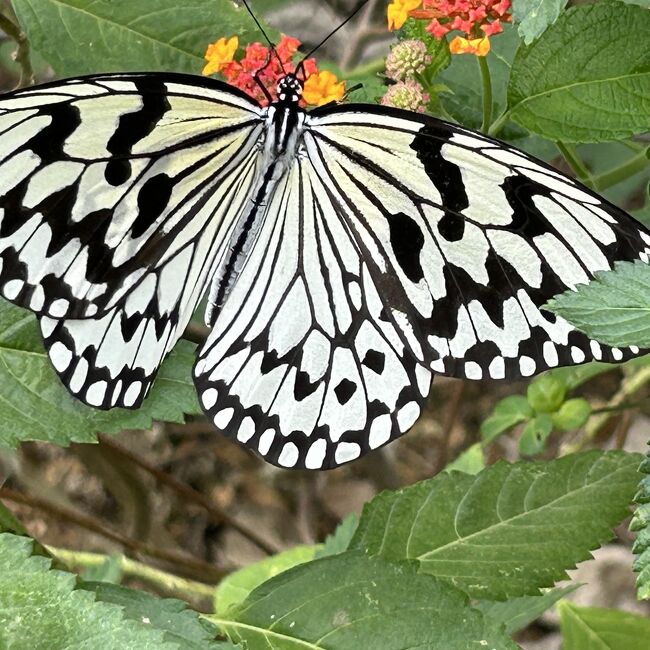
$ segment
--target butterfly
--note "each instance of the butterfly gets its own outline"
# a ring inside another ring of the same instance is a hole
[[[541,307],[555,295],[586,281],[618,260],[649,260],[650,234],[629,215],[555,169],[506,144],[429,116],[376,105],[332,103],[307,112],[299,106],[303,83],[292,73],[280,80],[277,100],[265,107],[223,82],[176,73],[102,74],[54,82],[6,94],[0,100],[0,295],[36,313],[51,362],[67,390],[82,402],[101,409],[140,407],[161,364],[182,334],[204,294],[209,295],[205,318],[211,333],[198,351],[193,376],[203,410],[216,427],[279,467],[316,469],[338,467],[394,440],[415,424],[435,374],[471,379],[520,379],[557,366],[596,360],[621,361],[639,353],[637,348],[618,349],[599,344]]]

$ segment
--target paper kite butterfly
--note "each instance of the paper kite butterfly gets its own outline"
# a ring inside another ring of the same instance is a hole
[[[574,330],[566,321],[540,309],[551,297],[589,279],[618,260],[648,260],[650,233],[621,210],[539,160],[479,133],[420,114],[367,104],[331,104],[307,112],[299,106],[303,83],[291,73],[280,81],[277,101],[264,108],[242,92],[216,80],[178,74],[104,74],[60,81],[9,93],[0,99],[0,295],[37,314],[47,352],[63,384],[80,401],[100,409],[140,407],[162,362],[178,340],[204,294],[210,295],[205,319],[212,332],[199,350],[193,374],[202,407],[214,425],[279,467],[330,468],[352,460],[397,438],[415,424],[435,374],[472,379],[519,379],[558,366],[595,360],[622,361],[640,351],[607,347]]]

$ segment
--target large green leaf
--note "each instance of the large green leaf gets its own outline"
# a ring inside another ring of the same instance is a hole
[[[76,576],[50,568],[50,559],[31,555],[32,543],[30,539],[5,533],[0,535],[0,647],[36,650],[63,650],[69,648],[99,648],[106,650],[179,650],[179,645],[164,642],[162,632],[140,621],[126,620],[120,607],[96,601],[91,592],[75,589]]]
[[[516,647],[497,626],[490,626],[478,611],[468,607],[466,596],[447,583],[428,576],[417,575],[416,566],[411,563],[390,563],[358,553],[347,552],[300,565],[266,582],[252,592],[244,603],[230,610],[227,618],[213,618],[234,642],[240,642],[249,650],[316,650],[320,649],[357,650],[361,647],[376,650],[395,650],[409,648],[424,650],[478,650],[483,647],[508,650]]]
[[[574,7],[566,12],[531,45],[519,49],[513,63],[508,91],[510,117],[526,128],[549,139],[573,142],[594,142],[626,138],[650,130],[650,49],[647,42],[650,29],[650,12],[638,6],[612,2],[603,2],[591,5]]]
[[[118,409],[103,411],[88,407],[70,396],[57,377],[44,350],[33,315],[0,299],[0,446],[14,446],[24,440],[42,440],[62,445],[72,442],[94,442],[96,432],[113,433],[127,428],[140,429],[151,427],[152,419],[183,423],[184,415],[201,413],[191,379],[191,368],[194,357],[194,345],[182,340],[164,364],[149,396],[140,409],[133,411]]]
[[[591,556],[589,552],[611,537],[611,529],[623,519],[635,490],[639,454],[591,451],[546,462],[508,464],[500,461],[475,476],[456,472],[443,474],[398,491],[382,493],[366,506],[351,547],[394,560],[410,559],[419,560],[421,572],[447,579],[474,597],[492,600],[539,594],[539,589],[566,577],[566,570]]]
[[[513,0],[513,15],[514,21],[518,26],[518,32],[523,38],[525,43],[529,44],[546,30],[548,26],[554,23],[567,3],[567,0]]]
[[[70,76],[96,72],[149,70],[180,71],[199,74],[204,64],[203,55],[208,44],[222,37],[237,34],[243,43],[259,39],[254,23],[245,10],[229,0],[190,0],[180,3],[175,0],[133,0],[119,2],[103,0],[13,0],[14,9],[32,45],[52,66],[60,76]]]
[[[595,279],[586,285],[579,285],[575,291],[571,290],[557,296],[547,304],[547,308],[565,319],[589,336],[612,346],[625,346],[636,345],[640,347],[650,347],[650,265],[640,262],[619,262],[613,271],[598,272]]]
[[[558,607],[560,614],[560,618],[563,641],[563,650],[647,650],[650,642],[650,620],[646,617],[622,611],[599,608],[579,607],[564,600]]]

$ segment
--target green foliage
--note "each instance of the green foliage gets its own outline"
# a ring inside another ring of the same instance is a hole
[[[563,639],[563,650],[647,650],[650,637],[650,620],[643,616],[622,611],[598,608],[579,607],[566,601],[559,603],[560,620]]]
[[[232,607],[244,601],[251,591],[269,579],[293,567],[314,559],[317,547],[313,546],[302,545],[293,547],[289,550],[249,565],[231,574],[221,581],[215,593],[214,603],[216,613],[225,613]]]
[[[545,373],[529,385],[527,391],[527,400],[532,409],[540,413],[551,413],[557,410],[563,403],[565,398],[566,390],[565,384],[561,379],[550,373]]]
[[[65,76],[114,71],[164,70],[199,74],[204,64],[203,55],[208,45],[223,36],[238,35],[244,43],[260,39],[250,16],[244,10],[228,0],[191,0],[183,3],[181,12],[177,0],[131,0],[127,2],[109,2],[93,0],[13,0],[14,9],[34,49],[44,56],[60,76]]]
[[[485,461],[483,453],[483,447],[481,443],[476,443],[468,448],[453,461],[444,468],[444,471],[458,471],[474,475],[478,473],[485,468]]]
[[[528,421],[522,432],[519,442],[519,449],[521,454],[525,456],[533,456],[541,452],[544,448],[546,440],[552,432],[553,428],[553,418],[547,413],[541,413]]]
[[[546,30],[548,26],[554,23],[567,3],[567,0],[513,0],[513,16],[514,22],[518,24],[518,32],[524,40],[525,44],[529,44]]]
[[[613,271],[598,272],[595,279],[587,285],[579,285],[575,291],[568,291],[556,297],[548,303],[547,308],[565,319],[589,336],[612,346],[623,346],[636,345],[640,347],[650,347],[650,265],[643,263],[620,262]]]
[[[447,579],[476,598],[501,599],[538,594],[539,589],[565,577],[565,571],[589,556],[589,551],[611,537],[611,529],[625,517],[638,477],[636,472],[639,456],[625,453],[592,451],[545,462],[508,464],[503,461],[488,467],[476,476],[458,473],[445,473],[401,490],[380,494],[366,506],[351,547],[392,560],[411,559],[420,562],[420,572]]]
[[[566,401],[552,416],[552,421],[555,428],[561,431],[569,431],[574,430],[584,425],[591,414],[592,410],[590,403],[584,398],[575,398]]]
[[[580,585],[569,585],[565,587],[552,589],[540,596],[528,596],[511,599],[507,601],[478,601],[474,607],[483,612],[484,616],[494,623],[499,622],[503,623],[508,634],[513,634],[523,629],[563,598],[578,589]]]
[[[647,46],[647,35],[650,31],[650,12],[640,7],[613,2],[601,2],[593,5],[583,5],[569,9],[530,46],[519,48],[513,62],[508,92],[508,106],[511,118],[524,127],[549,139],[573,142],[594,142],[626,138],[650,129],[650,50]]]
[[[416,572],[417,566],[411,563],[386,563],[377,558],[369,558],[360,553],[347,552],[300,565],[275,577],[254,590],[244,603],[230,610],[227,618],[212,619],[236,642],[240,642],[249,650],[313,648],[358,649],[362,638],[364,647],[388,650],[417,647],[429,650],[468,650],[484,646],[506,650],[517,648],[497,626],[489,624],[478,611],[470,608],[465,595],[445,582]]]
[[[526,397],[519,395],[513,395],[500,400],[495,407],[492,413],[481,425],[481,433],[484,441],[489,442],[505,431],[516,425],[529,419],[534,416],[534,411]]]
[[[102,411],[88,407],[69,395],[58,379],[44,350],[33,314],[0,300],[0,446],[12,447],[24,440],[42,440],[65,446],[72,442],[94,442],[96,432],[112,433],[127,429],[142,429],[150,427],[153,419],[183,423],[185,414],[197,414],[201,412],[191,378],[191,369],[194,359],[194,345],[182,340],[163,365],[150,395],[140,409],[133,411],[122,409]]]
[[[315,558],[324,557],[341,553],[348,549],[350,543],[355,533],[358,526],[358,518],[355,513],[350,514],[339,524],[334,532],[326,538],[324,542],[316,551]]]
[[[638,505],[630,524],[630,530],[637,533],[633,549],[636,556],[633,569],[638,573],[636,581],[638,599],[650,599],[650,452],[648,452],[638,470],[646,475],[641,481],[634,500]]]

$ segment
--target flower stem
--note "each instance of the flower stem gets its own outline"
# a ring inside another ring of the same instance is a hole
[[[130,559],[124,556],[119,556],[120,568],[124,575],[138,578],[164,590],[181,596],[202,597],[212,598],[214,594],[214,587],[210,585],[180,577]],[[84,568],[100,566],[109,559],[108,555],[97,553],[69,550],[50,546],[46,546],[47,551],[55,558],[71,569],[76,568]]]
[[[483,102],[483,117],[480,129],[483,133],[489,133],[490,128],[492,121],[492,84],[490,72],[486,57],[482,56],[477,56],[478,63],[481,75],[482,82]]]
[[[595,186],[592,174],[578,155],[573,145],[570,145],[560,141],[556,141],[556,146],[561,153],[580,181],[592,190]]]
[[[491,125],[487,131],[488,136],[496,137],[501,130],[507,122],[509,118],[510,112],[507,108]]]
[[[647,147],[620,165],[612,169],[593,178],[595,190],[602,191],[623,181],[650,166],[650,147]]]
[[[17,23],[12,21],[8,16],[0,12],[0,30],[4,31],[17,45],[17,49],[15,55],[15,61],[20,65],[21,71],[18,84],[18,88],[34,84],[34,73],[30,57],[30,48],[29,43],[25,34],[20,28]]]

